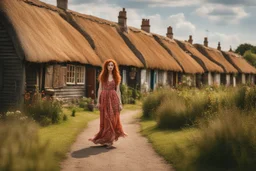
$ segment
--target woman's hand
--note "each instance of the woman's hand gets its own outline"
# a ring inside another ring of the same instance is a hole
[[[96,109],[97,107],[99,110],[100,104],[98,102],[96,105]]]
[[[119,111],[121,111],[123,109],[122,104],[119,104]]]

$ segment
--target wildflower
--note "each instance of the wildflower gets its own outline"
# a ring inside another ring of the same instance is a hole
[[[21,114],[22,113],[18,110],[17,109],[15,113],[17,114]]]

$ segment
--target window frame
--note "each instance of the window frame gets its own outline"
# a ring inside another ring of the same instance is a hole
[[[66,84],[69,85],[84,85],[85,83],[85,66],[81,65],[67,64],[66,79]],[[72,72],[70,71],[70,67],[73,67]]]
[[[76,75],[75,81],[77,85],[84,85],[85,83],[85,67],[83,66],[76,66],[76,71],[75,75]],[[81,69],[78,73],[78,68]],[[78,76],[79,78],[80,76],[79,80],[80,79],[78,82]],[[79,73],[79,76],[78,75]]]
[[[67,66],[66,80],[66,84],[69,85],[75,85],[76,83],[75,77],[76,71],[75,72],[76,66],[75,65],[69,64]],[[72,77],[71,78],[71,73],[72,73],[73,78],[73,82],[71,79]],[[73,71],[71,72],[70,69],[72,67],[73,67]]]

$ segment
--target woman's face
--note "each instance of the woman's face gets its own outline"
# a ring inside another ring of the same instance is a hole
[[[109,62],[107,66],[108,70],[109,71],[113,71],[114,67],[114,63],[113,62]]]

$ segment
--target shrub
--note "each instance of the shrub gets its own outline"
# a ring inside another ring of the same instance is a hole
[[[210,110],[214,105],[210,104],[211,100],[206,98],[208,97],[204,94],[199,94],[195,93],[187,95],[183,94],[182,96],[174,93],[170,94],[169,95],[165,93],[166,96],[161,104],[157,109],[155,112],[157,115],[157,119],[158,127],[161,128],[168,128],[177,129],[181,128],[185,126],[193,125],[197,119],[201,118],[208,110],[207,114],[211,113]]]
[[[68,119],[67,115],[65,113],[63,116],[63,121],[67,121]]]
[[[38,100],[34,102],[30,105],[26,107],[25,112],[26,110],[26,113],[43,126],[45,126],[51,124],[58,123],[60,119],[60,115],[62,111],[61,106],[61,105],[58,101],[50,100],[52,99],[45,100],[47,99],[41,99],[43,100]]]
[[[32,121],[28,120],[21,121],[21,120],[14,119],[8,120],[10,119],[4,121],[0,121],[0,159],[1,157],[0,164],[0,170],[35,170],[39,171],[52,170],[57,170],[58,168],[54,162],[53,156],[49,155],[48,151],[47,144],[43,144],[39,142],[38,135],[38,128],[37,124]]]
[[[73,109],[72,112],[71,116],[74,117],[75,117],[76,111],[76,109]]]
[[[154,92],[150,94],[144,99],[142,108],[143,112],[143,117],[148,118],[156,118],[156,111],[159,106],[160,106],[161,102],[163,102],[166,97],[170,97],[170,100],[173,95],[175,96],[177,93],[170,89],[161,89],[159,90]]]
[[[186,109],[185,102],[181,97],[175,96],[177,97],[172,97],[172,99],[167,98],[160,106],[156,111],[157,115],[157,126],[160,128],[165,128],[178,129],[185,125],[186,124],[185,111]]]
[[[142,96],[140,90],[137,89],[137,86],[135,89],[127,86],[128,85],[122,84],[120,88],[121,92],[121,97],[123,105],[124,104],[135,104],[136,100],[140,100]]]
[[[250,87],[252,88],[248,88],[247,91],[245,98],[245,107],[247,110],[251,110],[256,109],[256,87]]]
[[[36,121],[43,126],[45,126],[51,124],[58,123],[60,119],[60,116],[62,112],[61,102],[53,99],[49,97],[41,97],[45,94],[41,93],[39,93],[38,89],[33,95],[33,97],[30,93],[26,93],[25,96],[25,101],[24,110],[26,114],[30,116]]]

